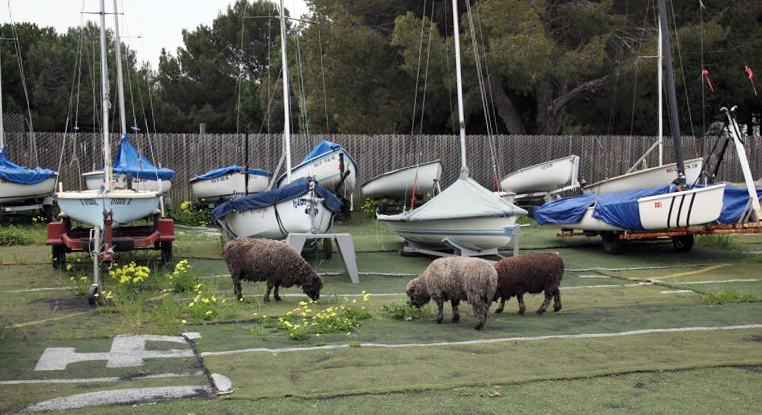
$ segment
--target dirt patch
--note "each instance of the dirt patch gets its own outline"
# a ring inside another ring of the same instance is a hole
[[[483,355],[499,354],[501,351],[497,350],[471,346],[450,346],[449,349],[451,350],[468,354]]]
[[[643,388],[647,385],[645,383],[641,382],[636,382],[634,385],[635,388]]]
[[[624,404],[616,403],[606,403],[602,405],[604,408],[617,409],[621,409],[625,408],[625,405]]]
[[[34,307],[47,306],[52,311],[82,311],[93,310],[87,303],[87,300],[83,297],[68,297],[66,298],[42,298],[28,302],[27,305]]]
[[[747,337],[745,340],[756,342],[762,342],[762,335],[754,335]]]
[[[744,366],[739,366],[739,368],[748,372],[749,372],[757,374],[762,374],[762,366],[756,365],[746,365]]]

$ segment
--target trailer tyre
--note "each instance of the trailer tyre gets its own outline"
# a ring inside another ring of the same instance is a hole
[[[611,254],[619,254],[621,251],[621,241],[617,235],[611,232],[602,232],[601,235],[602,241],[602,245],[605,252]]]
[[[694,245],[695,240],[693,235],[679,235],[681,236],[676,236],[672,238],[673,247],[677,252],[681,253],[685,253],[690,252]]]
[[[92,285],[90,288],[89,293],[87,298],[88,300],[88,304],[91,306],[95,306],[99,303],[100,290],[101,292],[100,287],[96,285]]]
[[[166,241],[168,242],[161,242],[160,244],[161,256],[161,261],[164,265],[172,261],[173,253],[172,246],[172,242],[170,241]]]
[[[64,270],[66,265],[66,251],[64,246],[58,245],[54,245],[52,248],[52,264],[54,268]]]

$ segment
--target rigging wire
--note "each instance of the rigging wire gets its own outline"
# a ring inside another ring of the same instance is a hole
[[[236,107],[236,134],[240,134],[240,124],[241,102],[242,92],[243,72],[243,56],[245,52],[244,38],[246,15],[246,10],[244,9],[241,13],[241,28],[240,53],[238,65],[238,86],[237,84],[238,93]],[[247,1],[244,7],[249,6]]]
[[[695,136],[694,126],[687,86],[685,74],[685,67],[683,62],[681,49],[675,14],[673,1],[669,1],[670,7],[672,14],[672,21],[674,29],[674,33],[678,55],[678,59],[681,70],[681,77],[683,81],[683,88],[685,96],[686,102],[686,106],[688,114],[690,127],[692,136]]]
[[[320,61],[321,72],[323,93],[324,109],[326,124],[326,134],[330,134],[329,120],[327,108],[327,98],[325,77],[325,73],[323,59],[323,55],[321,34],[320,23],[316,24],[318,31],[318,41]]]

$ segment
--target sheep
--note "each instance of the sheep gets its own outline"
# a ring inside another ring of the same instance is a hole
[[[437,323],[441,323],[443,319],[443,309],[445,301],[450,300],[453,314],[452,322],[458,322],[460,318],[458,307],[462,299],[471,304],[476,320],[475,330],[479,330],[484,326],[491,301],[495,294],[497,285],[497,273],[494,267],[488,262],[482,259],[466,257],[448,257],[434,260],[423,273],[408,283],[406,290],[412,304],[419,308],[433,299],[438,307]]]
[[[265,239],[245,238],[233,240],[227,243],[223,250],[223,256],[234,283],[234,292],[237,299],[242,300],[241,280],[256,281],[267,281],[267,288],[264,298],[264,302],[269,302],[270,291],[274,288],[274,297],[276,301],[281,301],[279,294],[279,287],[301,286],[304,292],[313,300],[318,300],[324,282],[294,248],[283,242]]]
[[[559,287],[564,271],[564,263],[560,256],[554,253],[535,253],[506,258],[499,261],[495,266],[498,276],[497,290],[493,301],[500,299],[500,303],[495,312],[500,314],[503,310],[505,302],[513,296],[517,297],[519,304],[519,314],[524,314],[525,308],[523,297],[524,293],[538,294],[544,290],[545,300],[537,311],[537,315],[544,313],[549,305],[552,297],[554,300],[554,312],[561,310],[561,303]]]

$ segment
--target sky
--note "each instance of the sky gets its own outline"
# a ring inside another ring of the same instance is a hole
[[[120,34],[124,42],[136,51],[139,61],[148,61],[156,69],[162,47],[166,49],[174,55],[177,47],[182,46],[182,29],[193,29],[201,24],[210,25],[216,16],[227,8],[234,0],[118,0],[120,9],[124,14],[120,24]],[[32,22],[40,26],[52,26],[60,33],[64,32],[70,27],[78,26],[84,20],[98,21],[98,15],[88,13],[99,12],[99,0],[0,0],[0,20],[4,23],[9,21],[9,7],[14,22]],[[285,8],[289,10],[292,16],[300,16],[308,11],[304,0],[283,0]],[[107,13],[113,11],[113,0],[105,0]],[[106,26],[113,29],[113,16],[106,16]]]

